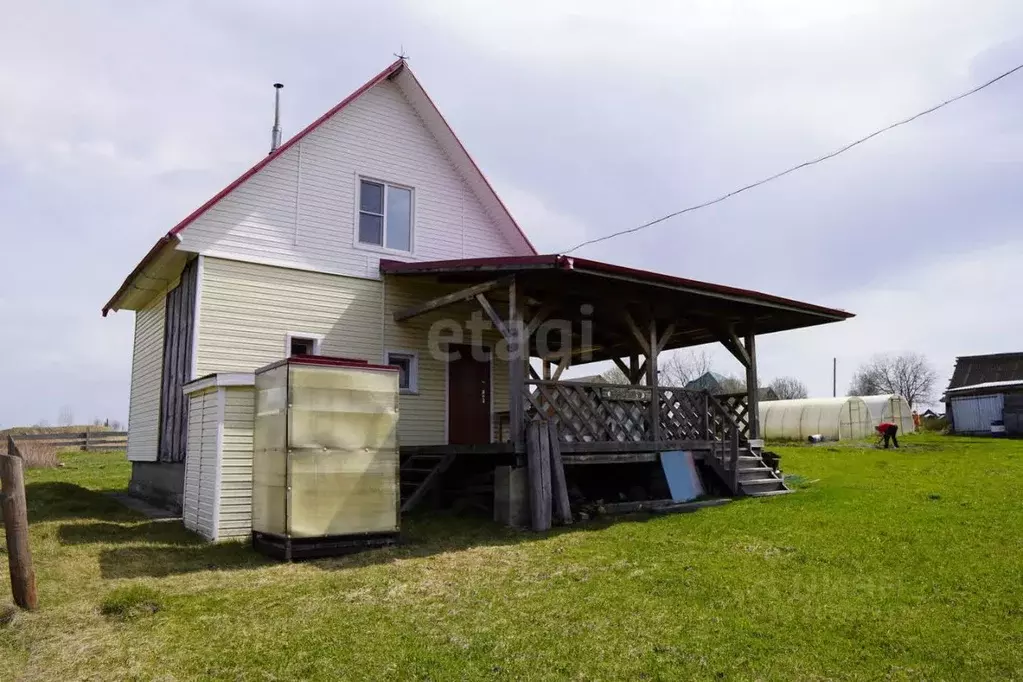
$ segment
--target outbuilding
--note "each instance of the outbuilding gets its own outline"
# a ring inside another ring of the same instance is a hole
[[[996,433],[1014,436],[1023,435],[1023,353],[1003,353],[986,355],[958,357],[953,375],[943,399],[946,406],[946,415],[950,429],[955,433],[976,435]]]

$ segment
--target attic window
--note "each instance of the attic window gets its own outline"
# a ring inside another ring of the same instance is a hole
[[[412,251],[412,189],[361,178],[359,190],[359,206],[358,241],[363,244],[378,246],[388,249],[407,252]]]

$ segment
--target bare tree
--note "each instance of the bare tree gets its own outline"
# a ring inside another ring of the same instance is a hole
[[[625,374],[619,367],[613,366],[601,374],[600,378],[610,384],[630,384],[629,378]]]
[[[801,381],[794,377],[777,377],[769,383],[768,387],[773,390],[780,400],[799,399],[808,397],[808,391],[806,385]]]
[[[660,375],[659,383],[664,386],[683,387],[691,381],[712,370],[710,357],[705,350],[680,350],[669,354],[659,367]]]
[[[65,405],[60,408],[58,416],[58,426],[70,426],[74,424],[74,415],[72,407],[68,405]]]
[[[912,408],[913,404],[926,403],[932,398],[937,377],[937,373],[922,354],[910,352],[899,355],[881,354],[876,355],[857,369],[853,376],[848,393],[855,396],[885,394],[897,394],[903,396]]]

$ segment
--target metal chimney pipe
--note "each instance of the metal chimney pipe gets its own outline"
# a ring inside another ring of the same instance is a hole
[[[282,83],[274,83],[273,86],[275,89],[275,103],[274,124],[272,128],[270,152],[272,154],[281,144],[281,139],[282,131],[280,123],[280,92],[283,87]]]

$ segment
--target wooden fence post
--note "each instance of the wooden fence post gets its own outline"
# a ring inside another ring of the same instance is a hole
[[[87,430],[84,434],[84,443],[83,450],[88,453],[90,446],[90,432]]]
[[[23,460],[15,454],[17,450],[12,438],[8,440],[8,454],[0,456],[0,482],[2,482],[2,493],[0,499],[4,522],[12,592],[15,603],[23,609],[34,610],[37,606],[37,599],[35,577],[29,545],[27,507],[24,487]]]

